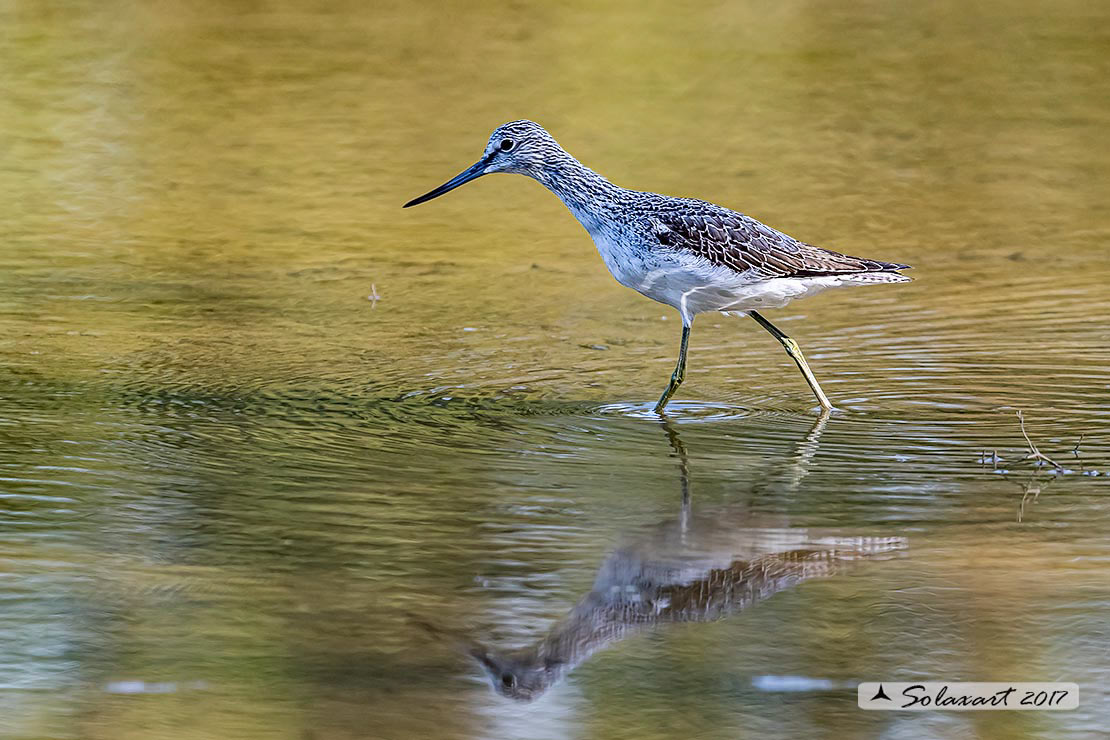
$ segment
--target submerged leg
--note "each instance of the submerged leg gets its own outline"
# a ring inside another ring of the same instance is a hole
[[[671,377],[668,385],[654,408],[655,414],[661,414],[665,406],[683,381],[685,376],[686,357],[688,342],[690,331],[690,326],[684,323],[682,329],[681,340],[678,359],[676,367]]]
[[[790,357],[794,360],[823,409],[828,410],[833,408],[811,371],[798,344],[792,339],[755,311],[750,311],[749,315],[780,342]]]

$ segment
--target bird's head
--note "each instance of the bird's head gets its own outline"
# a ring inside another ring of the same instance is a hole
[[[534,176],[541,171],[546,163],[563,152],[551,135],[537,123],[527,120],[517,120],[499,126],[490,136],[481,158],[473,165],[439,187],[406,203],[405,208],[433,199],[483,175],[500,172],[514,173]]]
[[[495,691],[502,696],[523,702],[530,702],[543,694],[562,677],[569,668],[566,663],[546,654],[541,645],[512,651],[497,651],[480,642],[469,635],[428,621],[421,616],[409,614],[409,622],[429,635],[468,656],[481,666]]]
[[[533,651],[529,650],[512,653],[499,654],[480,646],[474,645],[469,653],[484,669],[495,691],[502,696],[523,702],[533,701],[547,691],[562,676],[564,664],[560,661],[542,658]]]

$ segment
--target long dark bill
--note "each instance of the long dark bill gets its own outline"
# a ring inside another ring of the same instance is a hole
[[[493,155],[482,159],[467,169],[440,186],[404,204],[405,208],[420,204],[435,198],[485,174],[484,170],[489,164]]]

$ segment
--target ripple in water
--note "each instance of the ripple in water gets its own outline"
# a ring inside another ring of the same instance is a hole
[[[667,420],[677,423],[705,423],[733,421],[771,413],[765,410],[758,410],[721,403],[688,401],[671,401],[667,406],[665,415]],[[594,408],[594,419],[603,419],[608,416],[618,415],[634,419],[658,422],[661,417],[654,411],[655,401],[650,402],[620,402],[605,404]]]

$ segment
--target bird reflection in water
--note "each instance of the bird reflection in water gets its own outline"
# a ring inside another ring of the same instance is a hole
[[[847,537],[840,533],[792,527],[731,509],[699,513],[692,512],[688,454],[675,428],[664,419],[663,424],[679,463],[682,499],[680,515],[611,553],[601,565],[591,590],[534,645],[511,651],[498,651],[465,635],[413,618],[424,629],[470,656],[482,666],[497,693],[519,701],[535,700],[593,654],[621,640],[659,624],[712,621],[725,618],[803,581],[830,576],[861,560],[888,557],[907,547],[902,537]],[[824,414],[797,448],[780,481],[789,489],[795,488],[806,475],[828,417]]]

